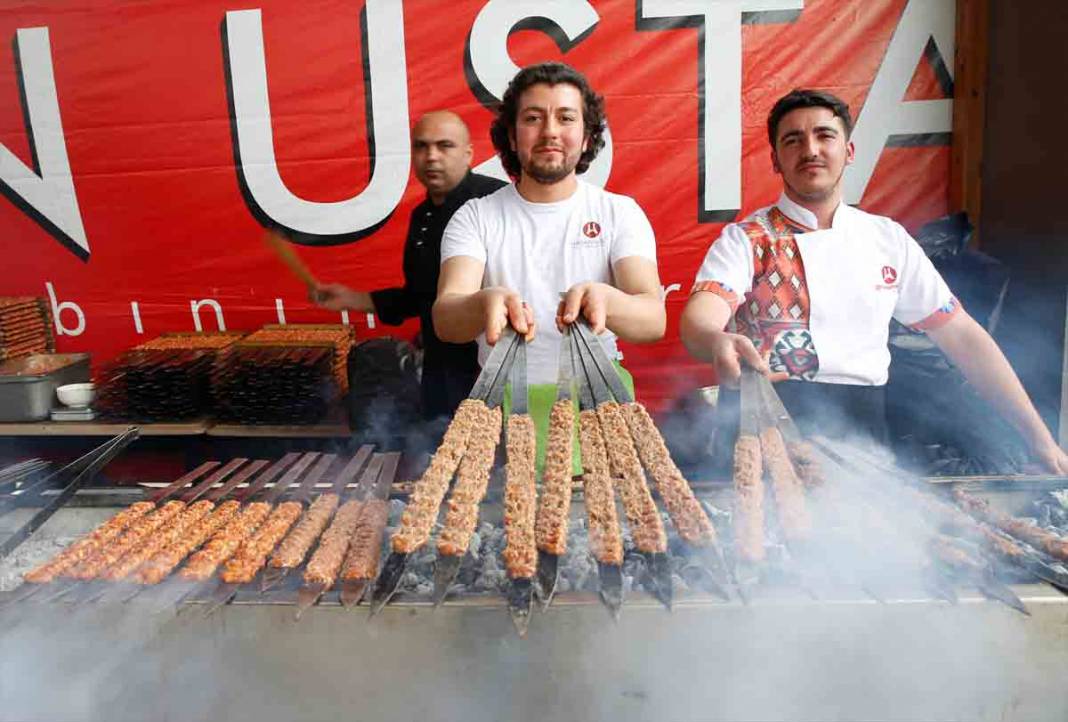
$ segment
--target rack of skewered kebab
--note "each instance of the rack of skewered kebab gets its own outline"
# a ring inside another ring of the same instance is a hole
[[[415,485],[397,531],[391,538],[391,552],[377,581],[372,598],[372,615],[386,605],[397,589],[409,556],[428,543],[443,501],[446,510],[443,528],[437,537],[433,603],[440,606],[456,578],[478,520],[479,507],[487,491],[503,426],[505,433],[504,525],[506,540],[503,556],[510,583],[506,595],[511,616],[520,634],[526,633],[535,594],[548,607],[555,593],[560,556],[566,552],[572,489],[572,456],[576,422],[574,408],[578,401],[578,433],[583,470],[582,487],[591,551],[598,565],[601,600],[617,617],[623,604],[623,539],[616,509],[617,491],[637,552],[645,558],[645,584],[668,609],[673,597],[666,533],[643,469],[650,475],[681,539],[705,562],[707,587],[726,598],[727,581],[714,527],[672,459],[649,415],[624,386],[602,345],[585,324],[577,323],[565,331],[561,351],[557,400],[551,410],[544,471],[539,493],[535,470],[535,428],[527,410],[526,351],[523,339],[507,329],[492,352],[468,399],[462,402],[424,473]],[[502,419],[505,384],[512,382],[510,414]],[[454,475],[456,480],[446,503],[445,498]]]
[[[24,575],[25,583],[8,601],[144,603],[154,608],[168,608],[184,600],[207,602],[207,613],[232,600],[245,587],[256,595],[299,570],[301,610],[312,604],[341,577],[351,593],[354,585],[368,585],[377,566],[386,520],[382,512],[400,455],[396,453],[378,454],[368,445],[343,462],[335,454],[290,453],[273,463],[239,458],[224,464],[209,461],[118,513],[49,560]],[[322,480],[328,480],[329,488],[310,501]],[[360,601],[350,593],[341,597],[350,604]]]
[[[1045,581],[1061,591],[1068,590],[1068,538],[994,510],[988,503],[958,488],[944,494],[864,446],[818,438],[804,440],[767,379],[748,369],[742,374],[740,432],[735,448],[732,571],[740,592],[747,601],[768,575],[768,533],[780,538],[792,554],[792,580],[818,599],[819,579],[844,578],[881,603],[896,583],[915,583],[935,598],[956,604],[960,585],[972,586],[985,596],[1026,614],[1027,607],[1005,582]],[[774,505],[765,501],[765,470]]]

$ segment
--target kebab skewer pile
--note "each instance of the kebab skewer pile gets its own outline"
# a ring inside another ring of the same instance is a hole
[[[558,398],[551,411],[544,474],[539,495],[534,475],[534,425],[526,412],[525,347],[510,332],[497,344],[469,399],[462,403],[413,493],[392,541],[392,552],[375,587],[371,609],[376,613],[396,591],[408,555],[426,545],[454,472],[458,478],[447,504],[444,527],[437,540],[438,559],[435,565],[434,602],[440,604],[456,576],[477,520],[478,506],[485,493],[502,424],[498,409],[506,378],[513,378],[512,411],[506,422],[504,506],[506,544],[503,554],[510,585],[506,594],[513,620],[521,635],[525,632],[533,592],[548,605],[556,588],[559,556],[566,552],[571,493],[571,457],[575,428],[574,397],[581,401],[578,428],[584,467],[583,481],[591,551],[599,566],[602,599],[616,616],[622,604],[623,537],[616,513],[616,490],[620,492],[627,523],[639,552],[646,558],[646,583],[666,605],[671,606],[671,573],[667,555],[667,536],[642,467],[650,472],[680,537],[707,558],[714,570],[722,571],[715,532],[706,514],[675,465],[650,417],[625,389],[598,340],[583,326],[572,326],[562,344]],[[723,586],[714,581],[716,591],[724,595]]]

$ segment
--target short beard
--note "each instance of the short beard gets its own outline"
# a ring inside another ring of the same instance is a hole
[[[530,163],[522,169],[524,174],[536,182],[543,185],[551,185],[559,182],[566,178],[574,171],[577,163],[564,163],[552,168],[542,168]]]

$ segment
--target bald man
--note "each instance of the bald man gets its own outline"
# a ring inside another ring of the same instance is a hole
[[[313,291],[312,298],[321,307],[336,311],[349,310],[376,314],[386,325],[398,325],[408,318],[420,317],[424,351],[422,382],[422,407],[426,419],[452,415],[460,402],[469,392],[479,371],[477,344],[454,344],[441,341],[434,332],[431,311],[437,292],[442,234],[451,217],[467,200],[487,195],[506,185],[503,181],[470,172],[473,151],[467,127],[459,116],[449,111],[434,111],[422,116],[411,130],[412,162],[416,178],[427,189],[427,198],[412,211],[403,257],[404,286],[373,291],[358,291],[337,283],[321,284]]]

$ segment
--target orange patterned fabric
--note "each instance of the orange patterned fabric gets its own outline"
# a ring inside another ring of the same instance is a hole
[[[752,289],[738,306],[736,320],[738,332],[747,335],[761,353],[771,350],[770,363],[773,371],[787,371],[792,378],[813,379],[819,367],[819,362],[809,329],[810,302],[803,262],[794,235],[809,230],[787,217],[776,206],[765,215],[741,225],[750,241],[753,250],[754,272]]]

